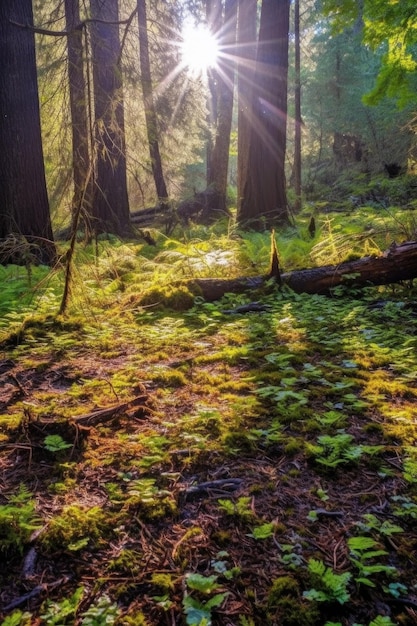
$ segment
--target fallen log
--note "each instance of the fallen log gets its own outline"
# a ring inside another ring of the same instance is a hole
[[[334,288],[341,285],[360,288],[394,283],[412,279],[417,277],[417,241],[409,241],[398,245],[394,244],[380,256],[370,256],[338,264],[292,271],[280,275],[281,283],[298,293],[321,294],[327,294]],[[219,299],[226,293],[240,293],[262,288],[274,275],[271,271],[268,275],[249,277],[240,277],[233,279],[196,279],[191,281],[190,288],[198,292],[206,301],[213,301]]]

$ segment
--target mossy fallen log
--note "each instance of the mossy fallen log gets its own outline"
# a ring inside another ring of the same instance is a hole
[[[380,256],[369,256],[338,264],[305,269],[280,274],[279,278],[282,284],[287,286],[297,293],[323,294],[329,293],[333,288],[343,285],[359,288],[395,283],[413,279],[417,277],[417,241],[409,241],[398,245],[394,244]],[[226,293],[238,293],[260,289],[273,277],[277,278],[276,272],[272,271],[266,275],[250,277],[240,277],[233,279],[194,279],[189,287],[196,291],[207,301],[213,301],[219,299]]]

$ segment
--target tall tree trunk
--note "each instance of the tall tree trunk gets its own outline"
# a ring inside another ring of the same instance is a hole
[[[34,32],[28,28],[22,28],[14,24],[33,25],[32,0],[0,0],[0,57],[1,61],[0,88],[0,239],[14,233],[23,236],[31,246],[30,257],[24,259],[16,250],[16,257],[11,249],[10,254],[5,250],[0,262],[6,262],[12,259],[20,262],[35,258],[43,263],[51,264],[55,261],[56,255],[50,217],[43,158],[36,66]]]
[[[218,81],[219,79],[216,67],[208,69],[208,90],[207,119],[208,133],[206,149],[206,186],[211,178],[212,150],[213,152],[215,131],[217,125],[218,115]],[[223,0],[206,0],[206,18],[209,30],[214,37],[218,37],[222,26],[223,16]]]
[[[257,54],[257,63],[254,82],[252,116],[252,126],[247,168],[242,185],[243,196],[238,221],[241,226],[261,230],[276,226],[289,224],[289,218],[286,195],[285,170],[287,103],[289,9],[290,0],[263,0]]]
[[[242,183],[248,164],[252,114],[252,98],[253,80],[256,60],[257,36],[256,28],[257,8],[257,0],[239,0],[237,36],[238,81],[238,161],[237,178],[238,200],[238,214],[240,214],[241,199],[243,194],[242,189]]]
[[[92,215],[94,221],[93,228],[96,233],[109,232],[124,236],[129,230],[130,221],[126,174],[126,160],[122,79],[119,65],[120,49],[118,4],[117,0],[90,0],[91,15],[94,20],[91,24],[91,39],[94,91],[95,129],[95,172]]]
[[[207,206],[208,217],[215,216],[215,211],[226,212],[228,170],[231,128],[233,112],[234,90],[235,56],[237,13],[238,0],[226,0],[223,25],[218,36],[218,41],[221,53],[219,60],[218,81],[218,88],[217,121],[215,139],[210,162],[208,185],[212,191],[208,198],[214,198],[214,206]]]
[[[137,0],[137,6],[139,26],[139,44],[140,56],[141,82],[144,101],[146,126],[150,153],[151,164],[156,190],[159,201],[163,204],[167,202],[168,194],[163,172],[159,146],[159,137],[157,121],[152,85],[147,25],[146,0]]]
[[[72,131],[72,164],[74,189],[72,203],[72,213],[73,227],[75,227],[74,218],[80,208],[80,215],[86,217],[91,209],[91,186],[89,182],[90,157],[89,152],[89,131],[87,103],[87,93],[84,70],[83,47],[83,32],[80,22],[79,0],[64,0],[65,7],[66,29],[69,33],[67,38],[68,72],[69,91]]]
[[[294,146],[294,164],[293,169],[294,181],[295,201],[294,210],[298,212],[301,208],[301,196],[302,192],[301,179],[302,164],[301,157],[301,128],[302,124],[301,113],[301,75],[300,20],[300,0],[295,0],[294,5],[294,35],[295,57],[295,115]]]

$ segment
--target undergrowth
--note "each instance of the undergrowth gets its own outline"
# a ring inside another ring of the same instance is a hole
[[[172,285],[179,277],[257,275],[269,270],[269,234],[239,234],[230,229],[214,233],[200,228],[170,237],[159,235],[156,247],[102,239],[97,249],[79,248],[70,309],[66,318],[56,318],[62,287],[61,270],[0,268],[5,287],[0,300],[2,343],[0,417],[0,461],[3,481],[0,499],[0,609],[2,626],[133,624],[147,626],[166,624],[245,626],[412,625],[417,619],[416,557],[417,475],[415,400],[417,395],[417,310],[415,289],[409,286],[340,290],[328,296],[300,295],[271,287],[256,296],[264,309],[250,313],[229,312],[251,300],[251,294],[228,294],[214,304]],[[314,239],[308,233],[309,211],[297,218],[297,226],[277,238],[283,270],[381,252],[398,235],[397,220],[366,207],[348,221],[339,214],[320,216]]]

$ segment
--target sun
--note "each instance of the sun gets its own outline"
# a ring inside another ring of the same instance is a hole
[[[181,52],[183,65],[188,68],[191,74],[196,75],[205,74],[210,68],[214,68],[217,64],[219,52],[218,44],[215,37],[211,34],[208,28],[204,25],[200,25],[194,26],[190,24],[186,24],[182,32],[182,37]]]

